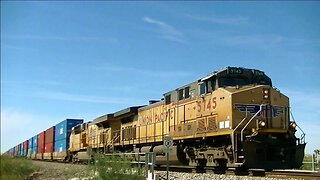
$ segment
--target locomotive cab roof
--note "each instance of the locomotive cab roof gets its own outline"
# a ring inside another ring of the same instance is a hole
[[[173,102],[179,101],[184,99],[211,92],[218,88],[230,87],[252,85],[267,85],[272,86],[272,82],[270,78],[262,71],[255,69],[251,69],[239,67],[227,67],[209,74],[208,75],[189,84],[180,87],[174,90],[168,92],[164,94],[164,100],[166,104]]]
[[[251,69],[240,67],[226,67],[222,69],[209,74],[206,76],[198,80],[198,82],[202,82],[207,80],[215,76],[216,77],[220,78],[225,77],[235,78],[238,77],[246,77],[252,79],[247,83],[250,84],[259,84],[264,83],[271,86],[271,79],[262,71],[255,69]],[[263,82],[258,82],[259,78],[261,81],[261,79],[266,80]]]

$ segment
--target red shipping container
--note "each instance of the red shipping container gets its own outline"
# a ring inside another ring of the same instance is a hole
[[[24,140],[23,146],[23,150],[27,150],[28,148],[28,140],[26,140],[25,142]]]
[[[45,144],[49,144],[54,142],[55,127],[56,126],[54,126],[50,128],[45,131]]]
[[[52,142],[53,143],[49,143],[45,144],[45,148],[44,152],[47,153],[54,152],[54,148],[53,150],[54,146],[54,143]]]
[[[37,142],[38,140],[37,145],[38,145],[37,149],[37,153],[42,153],[44,152],[44,148],[45,142],[44,143],[45,139],[45,131],[44,131],[40,133],[39,133],[37,137]]]

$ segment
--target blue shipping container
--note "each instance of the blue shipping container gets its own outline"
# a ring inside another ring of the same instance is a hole
[[[15,146],[14,149],[14,156],[17,156],[17,146]]]
[[[28,149],[32,148],[33,146],[33,137],[29,139],[28,142]]]
[[[23,143],[21,143],[20,146],[20,151],[19,155],[22,156],[23,156]]]
[[[72,127],[73,127],[79,124],[83,123],[83,119],[67,119],[59,123],[54,127],[56,127],[55,134],[55,140],[57,141],[65,139],[69,139],[71,132]]]
[[[68,149],[69,145],[69,140],[67,139],[63,139],[61,140],[55,141],[54,148],[54,152],[64,152]]]
[[[33,139],[32,148],[32,154],[36,154],[37,152],[37,135],[32,138]]]

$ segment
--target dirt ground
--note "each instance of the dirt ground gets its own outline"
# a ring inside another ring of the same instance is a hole
[[[78,180],[91,179],[90,177],[94,177],[94,173],[92,169],[91,171],[88,165],[78,164],[64,163],[54,162],[36,161],[32,161],[32,163],[39,169],[31,175],[29,179],[32,180]]]

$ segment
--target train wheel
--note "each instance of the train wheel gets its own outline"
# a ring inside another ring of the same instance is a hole
[[[269,172],[273,171],[273,168],[265,168],[265,172]]]
[[[219,174],[225,174],[226,170],[228,169],[227,166],[227,161],[224,159],[218,159],[220,160],[215,160],[215,162],[217,165],[214,169],[214,173]]]
[[[236,167],[235,170],[235,174],[238,175],[249,175],[249,170],[246,166],[242,165],[244,166]]]
[[[197,161],[196,172],[199,173],[205,172],[204,168],[206,165],[206,159],[198,159]]]

